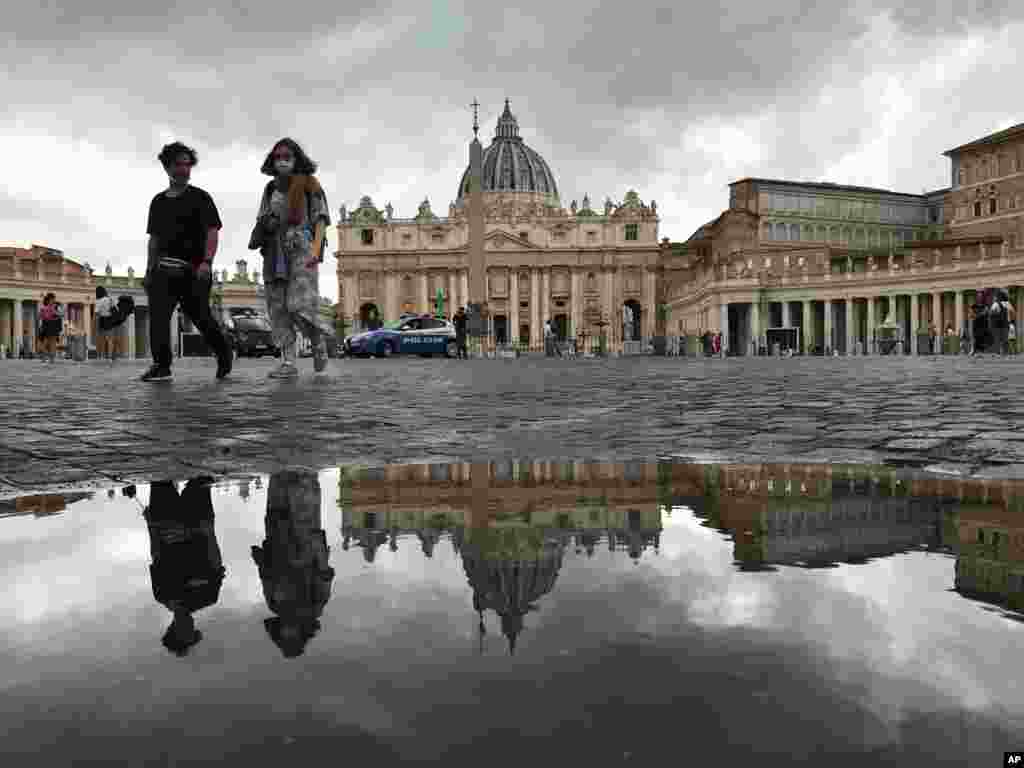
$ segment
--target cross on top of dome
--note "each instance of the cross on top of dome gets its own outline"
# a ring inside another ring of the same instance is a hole
[[[511,113],[508,98],[506,98],[504,110],[498,120],[495,134],[495,138],[519,138],[519,132],[517,120]]]

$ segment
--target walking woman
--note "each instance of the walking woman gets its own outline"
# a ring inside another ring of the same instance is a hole
[[[331,224],[326,196],[314,175],[317,166],[293,139],[283,138],[275,144],[262,165],[261,172],[274,177],[264,190],[250,248],[259,248],[263,258],[263,273],[268,311],[276,344],[281,351],[281,364],[269,375],[277,379],[298,375],[295,363],[297,332],[306,335],[313,344],[315,372],[322,372],[327,366],[327,352],[319,320],[318,268],[323,259],[326,228]]]
[[[52,364],[55,360],[57,345],[62,329],[62,319],[58,311],[58,306],[55,300],[55,294],[51,292],[45,295],[39,311],[39,335],[41,342],[42,359],[48,359]]]

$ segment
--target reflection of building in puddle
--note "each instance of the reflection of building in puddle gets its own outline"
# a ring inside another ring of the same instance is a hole
[[[0,501],[0,517],[27,515],[31,514],[36,517],[43,517],[59,514],[65,510],[68,504],[91,497],[92,493],[76,493],[74,494],[44,494],[24,496],[9,500]]]
[[[774,566],[833,567],[840,563],[853,564],[918,549],[952,553],[958,539],[975,541],[970,550],[961,544],[957,580],[964,594],[975,581],[974,593],[996,595],[1007,606],[1020,599],[1020,533],[1013,527],[1024,515],[998,514],[1024,499],[1024,483],[930,475],[892,467],[816,464],[719,465],[673,463],[510,463],[389,466],[377,469],[343,469],[341,484],[345,546],[354,538],[370,562],[381,545],[396,548],[403,536],[416,536],[428,557],[439,539],[451,534],[454,545],[461,546],[473,529],[519,526],[538,530],[536,556],[549,539],[591,554],[603,541],[637,559],[646,548],[658,548],[662,510],[686,506],[707,524],[732,537],[736,565],[743,570],[771,570]]]
[[[508,643],[509,652],[514,654],[517,636],[523,631],[525,614],[537,610],[536,602],[554,587],[562,563],[565,544],[561,536],[545,534],[542,528],[524,527],[458,529],[455,538],[469,584],[473,591],[473,608],[479,615],[479,630],[481,642],[486,631],[483,617],[484,611],[493,610],[499,618],[501,630]]]
[[[781,564],[808,567],[832,567],[839,563],[860,563],[914,549],[944,549],[942,520],[956,502],[942,495],[914,495],[923,490],[898,471],[867,467],[838,469],[824,465],[797,467],[790,465],[706,467],[705,503],[701,512],[709,524],[733,536],[735,560],[742,569],[755,570]]]
[[[556,464],[548,462],[521,464],[457,464],[389,467],[369,470],[342,469],[340,495],[343,517],[343,548],[348,549],[354,539],[368,562],[373,562],[380,546],[396,550],[403,539],[416,537],[424,554],[430,558],[438,541],[447,537],[460,558],[473,595],[473,609],[478,613],[481,644],[485,633],[484,612],[494,610],[512,654],[528,613],[537,609],[537,601],[553,589],[567,549],[590,556],[604,543],[611,552],[625,551],[636,562],[646,549],[658,550],[661,524],[656,465]]]
[[[438,541],[462,529],[486,526],[517,526],[535,529],[589,555],[604,542],[611,551],[624,551],[637,560],[647,548],[658,549],[661,524],[657,464],[511,463],[481,464],[394,465],[380,468],[342,468],[340,496],[343,519],[343,548],[348,549],[354,540],[370,563],[383,545],[395,552],[401,539],[416,537],[425,556],[431,557]]]
[[[1024,611],[1024,496],[1017,494],[1005,494],[1000,488],[996,493],[980,497],[976,495],[959,506],[956,512],[957,552],[955,590],[965,597],[982,601],[1017,612]]]

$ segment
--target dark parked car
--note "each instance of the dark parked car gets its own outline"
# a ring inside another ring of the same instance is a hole
[[[279,351],[274,343],[269,322],[264,317],[254,314],[236,315],[226,315],[224,329],[238,357],[271,355],[276,356]]]

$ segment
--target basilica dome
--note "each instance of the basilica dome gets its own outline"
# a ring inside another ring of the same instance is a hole
[[[549,166],[539,153],[527,146],[520,136],[517,120],[510,111],[508,99],[506,99],[504,111],[499,118],[492,143],[482,152],[483,193],[528,194],[539,201],[559,205],[558,192],[554,176]],[[460,207],[466,202],[470,169],[467,167],[460,181],[458,203]]]

